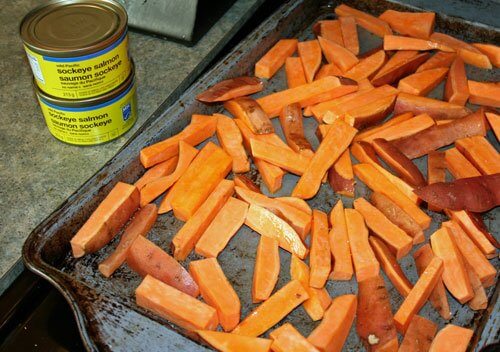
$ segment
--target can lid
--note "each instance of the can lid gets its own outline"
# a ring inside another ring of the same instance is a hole
[[[119,39],[126,29],[127,23],[127,14],[124,8],[118,3],[112,0],[55,0],[33,10],[25,16],[20,26],[20,34],[25,44],[32,50],[40,54],[58,57],[74,57],[94,53],[108,46],[115,41]]]

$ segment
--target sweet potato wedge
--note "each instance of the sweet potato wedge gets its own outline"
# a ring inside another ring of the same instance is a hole
[[[481,176],[481,174],[476,168],[457,148],[453,147],[445,151],[445,158],[446,166],[448,170],[452,175],[456,179],[467,178],[472,177]]]
[[[307,83],[307,82],[302,64],[301,57],[288,57],[285,62],[285,68],[287,84],[287,88],[293,88]]]
[[[333,190],[337,193],[343,195],[350,197],[354,197],[355,186],[354,175],[352,168],[352,162],[350,156],[349,150],[347,148],[339,158],[328,171],[328,181]]]
[[[384,38],[384,50],[390,51],[391,50],[415,50],[419,51],[434,50],[439,50],[447,52],[455,52],[454,49],[446,45],[430,40],[409,37],[393,35],[385,35]]]
[[[256,134],[266,134],[274,132],[274,128],[269,118],[258,102],[251,98],[247,97],[242,97],[240,98],[233,99],[224,103],[224,108],[237,118],[245,122],[248,127]]]
[[[401,333],[405,333],[412,319],[423,306],[429,297],[432,291],[441,278],[441,275],[443,271],[443,262],[440,258],[434,257],[422,273],[418,280],[395,314],[394,316],[394,320],[396,327]]]
[[[303,154],[300,154],[288,148],[285,148],[261,141],[253,138],[250,142],[251,151],[253,156],[261,160],[263,160],[269,163],[277,166],[296,175],[302,175],[306,170],[311,159],[311,157],[307,157]]]
[[[286,323],[281,326],[270,333],[270,337],[274,340],[271,347],[272,351],[279,352],[287,352],[291,351],[304,352],[320,352],[316,348],[289,323]]]
[[[312,210],[308,203],[302,199],[294,197],[288,196],[290,197],[279,197],[275,198],[276,200],[280,202],[291,206],[299,210],[300,210],[309,215],[312,215]]]
[[[330,275],[331,280],[350,280],[353,274],[353,268],[346,222],[343,204],[340,199],[332,209],[330,215],[330,222],[332,226],[329,234],[330,242],[330,247],[333,258],[333,269]]]
[[[492,64],[496,67],[500,67],[500,47],[497,46],[492,44],[478,43],[473,43],[472,45],[482,53],[487,56]]]
[[[355,295],[343,295],[335,298],[325,314],[321,322],[310,334],[307,339],[312,344],[319,350],[325,352],[340,352],[348,335],[356,314],[357,304],[357,299]]]
[[[343,46],[350,51],[355,55],[359,55],[359,43],[357,29],[356,25],[356,21],[354,17],[339,17],[340,26],[343,40]]]
[[[297,50],[302,63],[306,79],[309,83],[313,81],[316,73],[319,69],[322,59],[322,52],[318,40],[308,40],[310,41],[299,42],[297,46]]]
[[[487,111],[485,113],[487,120],[497,139],[498,140],[500,140],[500,116],[499,114],[495,112]]]
[[[178,155],[171,158],[152,167],[145,172],[134,184],[139,191],[148,183],[157,179],[161,177],[170,175],[175,169],[177,165],[179,159]]]
[[[455,141],[455,147],[484,175],[491,175],[500,173],[500,155],[492,145],[488,141],[485,137],[478,135],[462,138]]]
[[[438,329],[438,325],[431,321],[416,314],[411,321],[409,325],[405,335],[398,352],[427,352]]]
[[[470,95],[469,100],[470,103],[479,105],[488,106],[499,108],[500,106],[500,86],[498,83],[488,82],[481,82],[470,80],[468,82],[468,87]]]
[[[467,304],[471,309],[476,311],[486,309],[488,305],[488,298],[485,290],[478,275],[468,263],[466,260],[464,263],[474,295],[473,298],[468,301]]]
[[[352,52],[342,46],[337,44],[334,42],[320,36],[318,36],[318,40],[321,47],[323,53],[326,59],[329,63],[333,63],[338,66],[341,70],[345,72],[357,64],[359,60],[357,58]]]
[[[373,54],[363,59],[345,73],[345,77],[358,81],[363,79],[370,78],[382,67],[385,62],[387,57],[384,50],[379,50]]]
[[[265,301],[250,313],[232,332],[239,335],[255,337],[261,335],[276,324],[300,304],[309,298],[308,294],[301,283],[297,280],[292,280],[287,284],[273,294],[269,299]]]
[[[241,133],[234,120],[222,114],[214,114],[217,118],[217,137],[220,144],[227,154],[229,154],[233,160],[232,169],[234,173],[242,173],[250,171],[250,164],[244,148]]]
[[[153,204],[149,204],[139,210],[138,210],[130,222],[125,229],[116,248],[111,255],[99,264],[98,269],[105,277],[110,277],[121,265],[126,259],[128,250],[136,238],[140,236],[145,236],[153,226],[157,218],[157,207]]]
[[[429,93],[441,83],[444,79],[448,70],[447,68],[437,68],[415,73],[400,80],[398,84],[398,88],[401,92],[405,92],[411,94],[425,96]]]
[[[395,54],[380,70],[370,82],[376,87],[382,86],[386,84],[392,84],[404,77],[415,72],[420,65],[428,59],[430,53],[424,53],[413,55],[413,51],[400,51],[406,53],[400,57]]]
[[[342,33],[340,22],[339,20],[323,20],[317,22],[313,27],[313,31],[316,36],[320,36],[336,43],[339,45],[344,46],[343,38]]]
[[[445,153],[440,151],[433,151],[428,154],[427,161],[427,174],[428,184],[430,185],[435,183],[444,182],[446,181],[446,170],[447,168],[445,158]],[[442,210],[442,208],[435,206],[428,202],[428,209],[437,212]]]
[[[373,147],[369,143],[362,141],[352,143],[350,150],[353,156],[361,163],[378,164],[376,165],[382,166],[377,156]]]
[[[449,68],[457,56],[456,53],[447,52],[439,51],[432,56],[425,62],[419,66],[416,72],[421,72],[427,70],[438,68]]]
[[[397,332],[393,320],[392,310],[388,292],[385,286],[384,280],[379,274],[373,277],[365,280],[358,283],[358,302],[357,311],[356,330],[367,352],[384,351],[397,351],[398,345]]]
[[[435,119],[458,119],[466,116],[470,114],[470,110],[468,108],[458,105],[430,98],[418,96],[406,93],[399,93],[394,109],[394,114],[399,114],[410,111],[416,115],[426,113]]]
[[[202,234],[195,246],[195,252],[205,257],[217,257],[223,250],[232,238],[243,224],[248,210],[248,205],[244,202],[235,198],[230,197],[217,214]]]
[[[296,152],[302,154],[307,157],[312,157],[313,153],[312,146],[306,138],[304,134],[302,111],[298,102],[290,105],[285,106],[279,116],[281,126],[287,143],[290,148]]]
[[[309,261],[311,270],[310,271],[310,277],[309,286],[320,289],[324,287],[330,273],[331,267],[331,262],[330,245],[328,233],[328,219],[326,214],[318,210],[313,210],[313,217],[311,231],[311,247]]]
[[[262,82],[258,77],[243,76],[224,80],[212,86],[205,91],[197,95],[196,99],[200,101],[208,103],[225,101],[236,98],[253,94],[262,91],[264,87]]]
[[[388,23],[364,12],[348,6],[343,3],[335,8],[335,12],[338,16],[343,17],[347,17],[351,16],[355,18],[356,22],[359,26],[376,35],[382,37],[392,34],[391,28]]]
[[[250,190],[254,192],[261,193],[260,189],[249,177],[239,174],[241,175],[235,175],[234,179],[233,179],[235,186]]]
[[[453,62],[450,67],[444,90],[444,94],[443,98],[447,101],[455,104],[464,106],[469,98],[469,93],[468,82],[465,69],[465,65],[463,61],[459,56]]]
[[[234,185],[233,181],[223,179],[196,211],[179,230],[172,240],[172,245],[174,256],[177,260],[185,260],[186,258],[193,249],[200,238],[217,214],[227,201],[234,191]]]
[[[377,73],[377,75],[381,75],[386,73],[394,68],[399,66],[409,59],[413,58],[419,54],[419,52],[414,50],[403,50],[401,51],[391,52],[387,52],[389,55],[389,59],[382,67]],[[379,50],[383,50],[383,43],[379,48]]]
[[[454,49],[457,53],[466,63],[480,68],[491,69],[492,67],[491,63],[486,55],[483,54],[477,49],[473,46],[444,33],[435,32],[429,37],[433,41],[445,45]]]
[[[95,252],[109,243],[137,209],[139,205],[140,194],[136,187],[122,182],[118,182],[73,237],[70,241],[73,255],[76,259],[86,254]]]
[[[138,236],[131,245],[127,253],[126,260],[128,266],[142,277],[149,275],[162,282],[190,296],[195,297],[199,296],[199,288],[197,284],[186,270],[173,258],[159,247],[142,236]]]
[[[280,268],[279,248],[278,241],[274,238],[264,236],[260,236],[259,242],[255,259],[255,263],[253,275],[252,294],[252,302],[255,303],[261,302],[266,300],[270,297],[278,279]]]
[[[274,75],[281,67],[285,62],[286,58],[290,57],[297,49],[298,39],[280,39],[255,65],[255,75],[256,77],[269,79],[273,77]]]
[[[323,64],[320,68],[315,77],[315,81],[325,77],[330,76],[342,76],[343,74],[342,70],[336,65],[333,63],[329,63],[327,64]]]
[[[206,330],[216,330],[218,323],[217,311],[208,305],[185,293],[160,281],[149,275],[147,275],[135,291],[136,302],[138,306],[149,310],[163,318],[189,331],[194,331],[199,329]]]
[[[387,10],[378,17],[380,19],[388,23],[392,29],[403,35],[424,39],[427,39],[433,32],[435,20],[435,13],[431,12],[403,12],[392,10]]]
[[[388,96],[359,107],[348,111],[344,117],[344,120],[354,127],[360,129],[368,127],[378,123],[385,119],[392,111],[394,107],[395,99],[396,101],[396,95],[391,95],[393,96]]]
[[[206,342],[219,351],[224,352],[240,351],[243,352],[269,352],[273,341],[269,339],[252,337],[245,336],[229,333],[205,330],[195,330]]]
[[[429,349],[429,352],[434,352],[449,351],[453,350],[455,352],[466,352],[469,343],[472,338],[473,334],[473,330],[464,328],[452,324],[448,324],[437,333]]]

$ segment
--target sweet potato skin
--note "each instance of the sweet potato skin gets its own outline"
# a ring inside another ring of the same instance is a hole
[[[231,99],[256,93],[263,90],[263,82],[257,77],[243,76],[221,81],[197,96],[196,99],[203,102],[208,102],[206,103],[225,101]]]

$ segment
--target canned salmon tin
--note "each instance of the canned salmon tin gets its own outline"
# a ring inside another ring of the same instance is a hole
[[[42,91],[54,97],[69,99],[81,99],[98,96],[113,90],[122,84],[130,74],[131,64],[128,52],[127,13],[121,5],[112,0],[56,0],[27,13],[20,26],[20,34],[24,43],[25,50],[37,84]]]
[[[127,80],[119,87],[113,91],[98,97],[81,100],[69,100],[52,97],[46,94],[35,84],[36,95],[49,130],[54,137],[66,143],[77,145],[95,145],[107,142],[117,138],[127,132],[134,124],[137,118],[136,88],[133,69]]]

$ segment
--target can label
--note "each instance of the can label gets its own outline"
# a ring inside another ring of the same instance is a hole
[[[135,84],[132,83],[130,87],[118,96],[111,100],[92,107],[72,108],[64,107],[56,105],[45,100],[38,95],[38,99],[49,130],[54,137],[66,143],[78,145],[94,145],[110,141],[120,136],[129,130],[135,123],[137,116],[136,93]]]
[[[121,85],[129,76],[131,69],[131,64],[128,52],[128,37],[126,31],[121,38],[106,48],[96,53],[77,57],[65,58],[58,58],[41,55],[34,52],[25,46],[26,53],[38,87],[44,92],[55,97],[67,99],[83,99],[98,96],[108,92]]]

